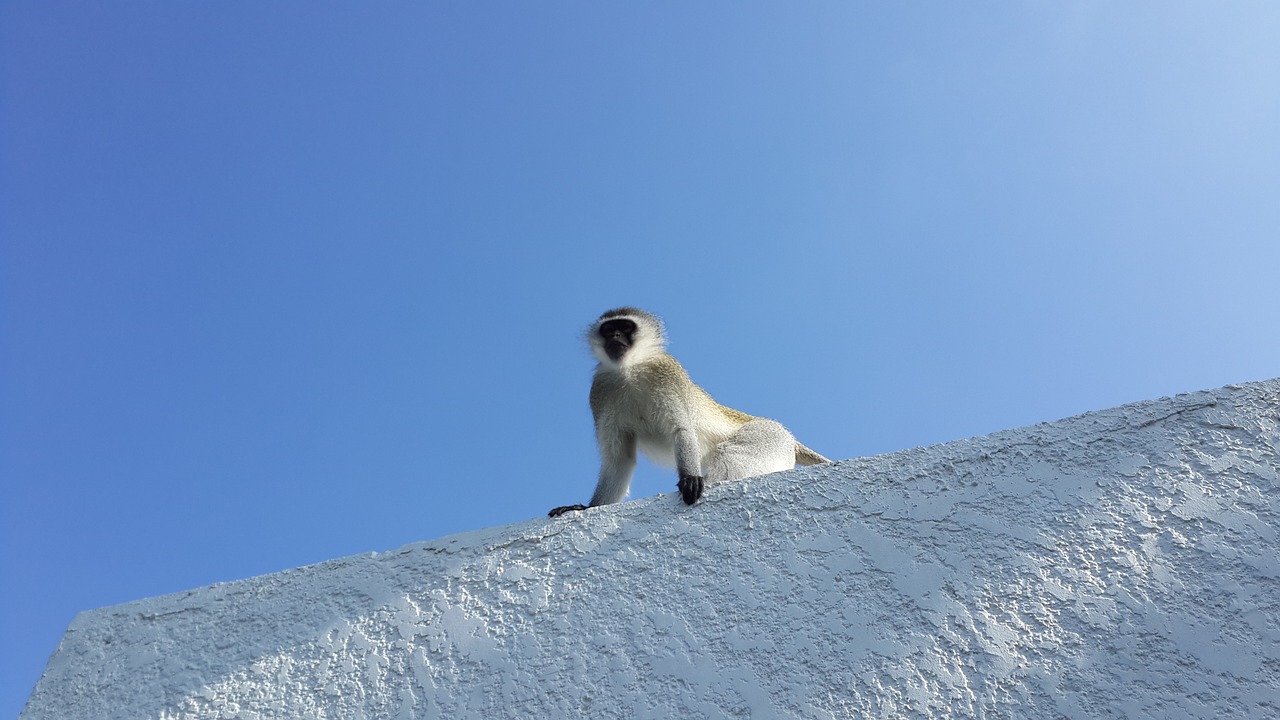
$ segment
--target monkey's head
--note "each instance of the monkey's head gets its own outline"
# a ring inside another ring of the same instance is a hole
[[[642,361],[663,350],[665,343],[664,326],[658,317],[645,311],[629,307],[623,307],[606,312],[588,329],[587,339],[594,355],[603,364],[614,367],[620,367]]]

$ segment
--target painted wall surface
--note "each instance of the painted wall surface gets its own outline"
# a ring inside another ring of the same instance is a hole
[[[712,488],[700,504],[686,508],[673,494],[513,525],[83,613],[74,620],[22,714],[23,720],[134,718],[395,718],[956,717],[1276,718],[1280,704],[1280,379],[1152,401],[958,442],[787,472]]]

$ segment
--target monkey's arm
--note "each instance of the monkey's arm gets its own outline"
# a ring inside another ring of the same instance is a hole
[[[620,502],[627,493],[637,461],[635,437],[630,435],[603,438],[598,434],[602,460],[597,486],[590,502],[590,506],[595,506]]]
[[[694,431],[686,427],[677,429],[675,439],[675,453],[679,478],[677,486],[685,503],[689,505],[693,504],[702,496],[705,483],[701,468],[701,454]]]
[[[633,436],[612,437],[606,441],[598,430],[597,435],[599,441],[602,460],[597,486],[590,502],[590,506],[617,503],[625,497],[636,465],[636,444]],[[580,504],[556,507],[548,513],[550,517],[556,517],[567,512],[584,510],[588,507]]]

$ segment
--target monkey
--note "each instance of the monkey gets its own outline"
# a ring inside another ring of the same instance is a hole
[[[597,363],[589,396],[601,461],[597,485],[588,506],[579,504],[556,507],[548,513],[552,517],[600,505],[620,502],[627,493],[640,450],[657,464],[678,469],[678,491],[686,505],[695,505],[707,485],[785,470],[799,465],[812,465],[831,461],[797,441],[783,425],[770,419],[756,417],[719,404],[692,380],[681,364],[666,352],[666,331],[659,317],[634,307],[622,307],[605,312],[587,329],[586,338]]]

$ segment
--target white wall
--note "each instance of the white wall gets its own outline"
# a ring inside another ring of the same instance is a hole
[[[1280,717],[1280,379],[1139,404],[970,440],[789,472],[717,487],[691,509],[670,493],[553,520],[542,519],[84,613],[73,622],[24,711],[23,720],[131,718],[441,718],[940,717],[993,714],[1002,717]]]

